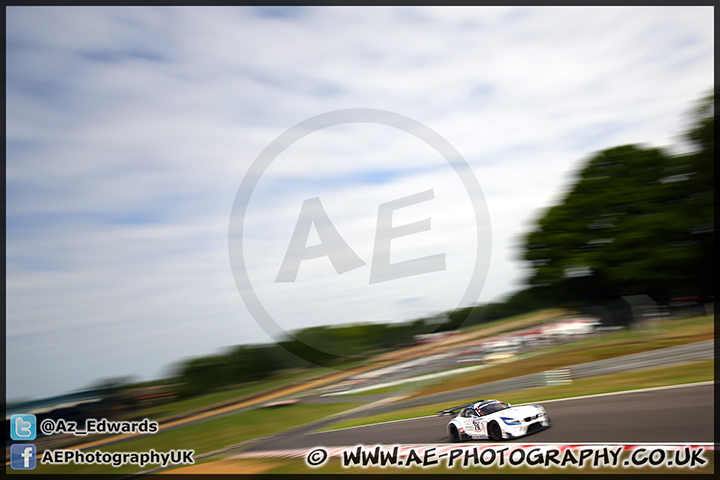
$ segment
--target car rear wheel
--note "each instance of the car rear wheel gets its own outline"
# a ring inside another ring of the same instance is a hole
[[[454,425],[450,425],[450,438],[451,442],[456,443],[460,442],[460,435],[457,429]]]
[[[494,421],[489,424],[488,425],[488,436],[490,440],[494,441],[498,441],[502,440],[502,432],[499,425],[495,422]]]

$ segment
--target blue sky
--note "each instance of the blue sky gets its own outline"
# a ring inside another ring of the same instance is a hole
[[[713,85],[713,7],[568,8],[564,7],[275,8],[11,7],[6,9],[6,193],[7,397],[11,400],[52,395],[86,387],[98,379],[126,375],[148,380],[163,374],[181,359],[215,352],[229,345],[271,340],[240,298],[229,259],[228,227],[237,189],[258,155],[285,130],[313,116],[344,108],[373,108],[405,115],[439,133],[466,159],[482,188],[489,216],[488,266],[480,301],[494,300],[521,286],[526,271],[517,259],[518,240],[543,210],[561,196],[573,173],[593,151],[626,143],[673,144],[684,127],[684,112]],[[264,173],[247,208],[245,244],[248,274],[262,302],[284,330],[342,321],[399,321],[437,313],[457,306],[472,274],[477,238],[467,194],[446,161],[419,138],[383,125],[342,124],[316,132],[290,146]],[[304,200],[319,196],[334,226],[368,266],[337,276],[326,258],[302,262],[295,284],[273,284]],[[393,262],[445,252],[447,270],[371,286],[368,281],[379,204],[434,188],[434,201],[396,211],[393,222],[404,224],[431,218],[431,230],[393,240]]]

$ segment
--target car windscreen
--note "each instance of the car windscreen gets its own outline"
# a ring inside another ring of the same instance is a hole
[[[486,415],[490,414],[509,408],[508,404],[498,402],[484,406],[479,409],[482,415]]]

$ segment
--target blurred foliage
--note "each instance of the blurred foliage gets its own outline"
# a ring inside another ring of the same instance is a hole
[[[437,326],[421,318],[412,322],[397,324],[365,324],[311,327],[294,332],[292,338],[275,345],[243,345],[234,347],[225,354],[193,358],[182,363],[176,373],[180,386],[178,390],[179,397],[188,397],[228,388],[238,384],[266,380],[276,371],[294,368],[304,368],[317,365],[326,366],[336,366],[353,358],[358,359],[368,358],[377,352],[414,344],[414,335],[433,332]],[[343,352],[342,356],[328,352],[323,346],[332,346],[331,351]]]
[[[418,319],[408,323],[375,323],[335,326],[321,326],[308,328],[295,332],[292,339],[280,344],[288,350],[313,363],[326,366],[330,366],[342,361],[347,361],[347,357],[366,358],[378,352],[413,344],[416,335],[434,332],[438,326],[423,319]],[[311,346],[331,346],[331,348],[317,349]],[[342,352],[342,355],[337,355],[324,350],[330,350],[334,352]]]
[[[503,301],[493,302],[454,310],[448,314],[448,320],[437,331],[453,331],[463,327],[467,327],[544,309],[556,307],[557,303],[545,294],[545,289],[541,287],[523,289],[512,294]]]
[[[239,384],[267,379],[275,372],[285,367],[283,360],[283,354],[288,354],[274,345],[241,345],[232,348],[227,354],[201,357],[188,360],[179,367],[178,375],[180,382],[177,394],[181,397],[187,397],[206,393]]]
[[[118,391],[129,388],[137,384],[135,377],[127,375],[128,376],[123,376],[100,379],[91,384],[88,388],[91,389],[100,389]]]
[[[714,213],[714,94],[702,100],[693,111],[693,124],[683,137],[694,147],[691,153],[673,156],[660,149],[631,145],[619,146],[599,152],[590,159],[562,203],[551,208],[537,222],[535,229],[525,237],[524,259],[531,263],[533,271],[528,283],[532,288],[544,288],[552,298],[569,305],[597,304],[622,295],[646,294],[661,302],[680,296],[699,296],[706,299],[713,295]]]

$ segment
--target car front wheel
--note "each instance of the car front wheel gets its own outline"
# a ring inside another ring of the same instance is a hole
[[[500,427],[497,423],[493,421],[488,426],[488,436],[490,440],[494,441],[498,441],[502,440],[502,432]]]

